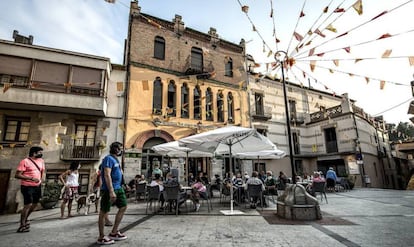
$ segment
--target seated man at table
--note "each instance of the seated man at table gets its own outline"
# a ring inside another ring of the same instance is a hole
[[[179,186],[181,193],[180,191],[180,195],[178,203],[178,207],[179,207],[186,201],[187,197],[187,196],[186,192],[182,190],[181,186],[178,181],[177,178],[172,175],[172,173],[167,173],[166,177],[166,181],[163,183],[164,187],[172,187]],[[172,211],[173,204],[170,204],[169,212],[170,211]]]
[[[240,173],[237,173],[235,178],[233,180],[233,186],[234,190],[233,194],[235,199],[236,199],[237,204],[238,204],[244,201],[245,196],[244,193],[245,187],[245,183]]]
[[[265,187],[265,191],[264,194],[267,195],[278,195],[277,190],[277,183],[276,179],[272,176],[272,171],[267,171],[266,176],[267,174],[267,176],[264,182]]]
[[[263,182],[258,178],[258,173],[257,171],[253,171],[252,174],[252,176],[248,179],[246,183],[247,187],[251,184],[252,185],[262,185],[262,191],[266,190],[265,189]],[[250,208],[255,209],[258,199],[262,200],[264,203],[264,198],[252,197],[253,198],[248,198],[249,200],[251,199],[251,203]]]

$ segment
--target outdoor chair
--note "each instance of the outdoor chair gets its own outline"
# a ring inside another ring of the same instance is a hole
[[[313,182],[312,185],[312,191],[316,198],[318,196],[315,194],[319,192],[321,196],[321,202],[323,201],[323,197],[325,197],[326,203],[328,203],[326,193],[326,182]]]
[[[199,200],[201,201],[205,201],[207,202],[208,212],[210,212],[210,208],[212,210],[211,196],[210,193],[207,192],[210,190],[210,186],[212,185],[208,184],[206,186],[206,197],[200,196]]]
[[[277,189],[277,188],[268,188],[264,191],[265,199],[268,198],[268,201],[270,201],[270,197],[272,202],[274,204],[276,204],[278,194]],[[269,206],[270,206],[270,203],[266,204]],[[276,199],[275,201],[275,197],[276,195]]]
[[[257,200],[260,200],[261,209],[263,210],[263,205],[264,201],[262,184],[248,184],[247,187],[247,197],[250,203],[252,201],[257,203]],[[248,205],[247,203],[246,205]]]
[[[166,204],[164,206],[164,214],[166,214],[166,211],[170,208],[174,207],[175,213],[177,215],[178,215],[180,199],[181,199],[181,193],[180,188],[177,184],[177,186],[164,186],[164,192],[163,190],[164,199]],[[187,206],[186,202],[185,200],[185,205],[187,209]]]
[[[220,203],[221,205],[223,199],[223,201],[227,198],[225,197],[230,197],[230,189],[223,183],[221,183],[220,186]]]
[[[141,197],[142,194],[144,201],[146,198],[146,191],[147,193],[146,187],[146,183],[141,183],[136,185],[136,189],[135,193],[136,201],[138,201]]]
[[[153,206],[153,210],[151,211],[155,212],[156,208],[155,205],[156,207],[157,202],[159,202],[160,198],[160,191],[159,186],[147,186],[147,196],[146,215],[149,207]],[[153,201],[155,201],[154,205],[153,202]]]

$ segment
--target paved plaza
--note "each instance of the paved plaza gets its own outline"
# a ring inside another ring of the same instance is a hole
[[[273,203],[262,211],[258,209],[247,209],[243,206],[234,208],[243,211],[243,215],[224,216],[219,210],[230,209],[228,204],[220,204],[217,191],[212,210],[209,214],[205,202],[199,212],[184,213],[178,216],[173,215],[155,214],[145,215],[145,202],[136,203],[131,202],[121,225],[122,231],[128,236],[127,240],[116,242],[113,246],[258,246],[330,246],[414,246],[414,191],[404,191],[364,188],[357,188],[348,192],[328,193],[328,205],[325,201],[320,205],[323,217],[321,221],[295,222],[278,219],[274,214],[275,207]],[[35,211],[31,217],[31,231],[26,233],[17,233],[19,214],[0,215],[0,246],[94,246],[98,235],[97,214],[93,213],[86,216],[82,214],[61,221],[59,208],[48,210]],[[112,210],[111,221],[116,210]],[[109,233],[110,227],[105,229]]]

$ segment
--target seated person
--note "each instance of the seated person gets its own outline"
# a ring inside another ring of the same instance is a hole
[[[155,186],[159,186],[160,194],[160,201],[161,203],[160,210],[163,210],[164,204],[163,190],[164,190],[163,183],[161,180],[161,175],[159,174],[155,174],[153,179],[150,184],[151,187]]]
[[[307,192],[313,196],[315,196],[315,191],[314,193],[313,187],[313,183],[318,182],[325,182],[325,179],[321,176],[319,172],[314,172],[312,183],[312,184],[308,185],[306,188]]]
[[[205,199],[207,199],[207,191],[206,187],[202,182],[200,177],[196,177],[195,182],[191,187],[192,187],[192,190],[191,199],[193,202],[195,206],[195,211],[199,211],[200,206],[199,199],[201,197]]]
[[[222,181],[219,175],[217,174],[215,174],[215,178],[213,183],[211,184],[210,189],[210,193],[213,197],[213,189],[220,191],[220,185]]]
[[[244,200],[244,190],[245,184],[242,177],[240,173],[237,173],[237,174],[233,181],[233,186],[234,190],[233,194],[237,202],[240,203]]]
[[[263,182],[258,178],[258,173],[257,171],[253,171],[252,176],[248,179],[246,183],[247,187],[250,185],[261,185],[262,187],[262,191],[266,190],[265,189]],[[254,209],[255,207],[256,209],[257,202],[259,199],[263,201],[264,202],[263,198],[259,198],[255,196],[256,197],[252,197],[248,199],[251,200],[250,204],[251,202],[250,208]]]
[[[178,207],[179,207],[186,201],[187,197],[187,196],[186,192],[181,189],[181,185],[179,183],[176,177],[174,177],[171,173],[167,173],[166,177],[166,181],[164,181],[163,186],[166,187],[172,187],[179,186],[180,190],[180,196],[178,202]],[[170,211],[172,211],[173,204],[170,204],[169,212]]]
[[[277,183],[276,179],[272,176],[272,171],[267,171],[266,176],[267,174],[267,176],[264,182],[265,188],[266,189],[264,193],[266,194],[264,195],[278,195],[277,190]]]

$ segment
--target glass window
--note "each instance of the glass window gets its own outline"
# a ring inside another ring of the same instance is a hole
[[[30,119],[22,118],[6,118],[6,122],[4,134],[4,141],[26,142],[28,141],[29,134],[30,128]]]
[[[162,115],[162,94],[163,88],[161,80],[160,76],[159,78],[158,76],[154,82],[153,95],[153,114],[158,115]]]
[[[233,77],[233,63],[232,58],[228,57],[226,57],[225,62],[226,60],[225,65],[225,76],[232,77]]]
[[[174,80],[171,80],[168,85],[168,92],[167,107],[168,107],[167,111],[167,115],[170,116],[176,116],[176,88]]]
[[[263,99],[263,95],[259,93],[255,93],[255,105],[256,115],[263,116],[264,114],[264,108]]]
[[[203,54],[201,49],[199,48],[193,47],[191,50],[191,69],[192,69],[196,72],[203,72]]]
[[[160,59],[163,60],[165,59],[165,39],[163,37],[157,36],[156,35],[154,42],[154,58]]]
[[[213,121],[213,97],[212,93],[211,88],[208,88],[206,91],[206,104],[205,108],[206,112],[206,120],[211,121]]]
[[[194,115],[194,119],[201,119],[201,91],[198,85],[194,89],[193,103],[194,107],[193,111]]]
[[[217,121],[220,122],[224,122],[224,97],[222,92],[219,92],[217,95]]]
[[[189,118],[189,94],[188,87],[186,83],[184,83],[181,88],[181,117],[184,118]]]

